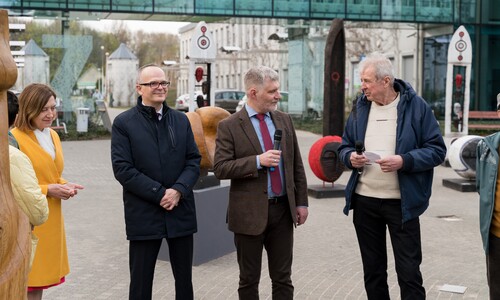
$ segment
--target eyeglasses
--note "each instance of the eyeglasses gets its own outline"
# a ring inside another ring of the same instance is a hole
[[[154,81],[147,83],[139,83],[139,85],[144,86],[148,86],[153,89],[155,89],[159,87],[161,85],[162,88],[166,88],[170,86],[170,82],[168,81],[162,81],[160,82]]]

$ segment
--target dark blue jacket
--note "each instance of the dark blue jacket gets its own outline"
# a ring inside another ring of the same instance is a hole
[[[432,189],[433,169],[444,161],[446,153],[446,147],[440,131],[439,125],[429,105],[420,97],[416,93],[409,84],[401,80],[396,79],[394,85],[395,90],[400,93],[400,101],[397,108],[397,126],[395,154],[403,157],[403,167],[397,171],[401,196],[402,221],[406,222],[421,215],[428,207]],[[347,167],[353,170],[345,191],[346,195],[346,205],[343,212],[347,215],[351,207],[351,200],[356,188],[359,176],[357,171],[353,169],[350,160],[351,151],[355,151],[355,142],[359,140],[364,142],[369,112],[372,103],[366,99],[365,95],[361,95],[356,101],[356,105],[348,118],[342,139],[342,143],[338,150],[342,161]]]
[[[194,197],[192,189],[198,179],[200,173],[199,168],[201,157],[198,150],[188,118],[185,114],[169,108],[164,104],[162,120],[158,120],[154,108],[144,106],[139,96],[137,106],[122,113],[114,119],[112,130],[111,153],[113,169],[115,177],[123,187],[123,194],[127,239],[132,240],[142,240],[180,237],[195,233],[197,229],[196,215]],[[159,204],[167,188],[173,188],[182,194],[179,204],[172,211],[167,211]]]

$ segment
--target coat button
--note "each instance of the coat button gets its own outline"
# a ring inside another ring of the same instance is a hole
[[[155,188],[152,189],[154,193],[155,192],[157,191],[157,190],[156,186]]]

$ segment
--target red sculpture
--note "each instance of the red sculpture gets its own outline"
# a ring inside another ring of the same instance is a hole
[[[309,160],[309,164],[314,174],[320,179],[326,182],[333,182],[341,176],[345,168],[343,164],[339,159],[337,151],[342,141],[341,136],[325,136],[313,144],[310,150],[308,160]]]

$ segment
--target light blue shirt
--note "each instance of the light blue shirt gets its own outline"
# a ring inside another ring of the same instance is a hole
[[[246,109],[249,117],[251,121],[257,135],[263,152],[266,152],[263,140],[262,134],[261,134],[259,121],[256,116],[258,113],[252,108],[246,104],[245,105]],[[279,166],[280,176],[282,184],[282,191],[281,195],[277,195],[273,193],[271,186],[270,171],[267,176],[268,182],[268,195],[270,198],[286,194],[286,187],[284,178],[284,169],[282,160],[280,158]],[[269,112],[265,114],[266,116],[264,119],[268,128],[271,138],[273,138],[276,129],[274,124],[270,116]],[[265,168],[260,165],[259,157],[257,154],[256,159],[257,168],[261,169]]]

